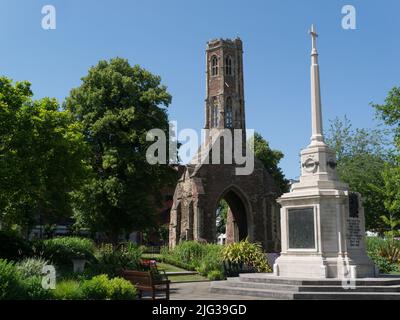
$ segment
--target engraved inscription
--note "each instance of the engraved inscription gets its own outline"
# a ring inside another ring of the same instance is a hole
[[[350,247],[356,248],[360,247],[360,243],[362,239],[362,236],[360,223],[360,219],[354,218],[349,218],[347,221],[347,239]]]
[[[289,236],[289,249],[315,249],[315,231],[314,212],[314,208],[301,208],[299,209],[289,209],[288,214]]]

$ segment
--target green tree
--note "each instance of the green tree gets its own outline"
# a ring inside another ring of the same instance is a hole
[[[393,231],[394,227],[393,226],[393,221],[400,221],[400,167],[398,164],[395,166],[387,166],[383,172],[384,189],[383,190],[385,199],[384,204],[385,208],[389,214],[386,218],[388,219],[383,218],[383,220],[389,228]],[[397,230],[400,225],[396,224]]]
[[[337,118],[332,121],[327,137],[327,144],[336,151],[338,162],[338,173],[341,180],[349,184],[350,189],[361,194],[363,198],[366,220],[366,227],[368,230],[382,232],[386,229],[381,217],[389,214],[384,205],[385,199],[384,188],[385,190],[385,182],[382,174],[387,166],[392,166],[392,152],[389,147],[390,142],[387,138],[387,131],[379,129],[353,129],[350,121],[345,117],[343,121]]]
[[[14,152],[7,146],[12,142],[17,126],[17,113],[19,109],[30,101],[32,94],[29,82],[17,82],[14,86],[11,80],[5,77],[1,77],[0,80],[0,205],[1,211],[0,221],[4,225],[4,220],[10,216],[10,210],[6,210],[10,203],[10,196],[12,196],[14,190],[18,188],[17,181],[14,179],[19,179],[18,168],[12,160]]]
[[[260,160],[263,164],[265,168],[271,175],[275,181],[280,193],[282,194],[289,191],[289,181],[285,177],[282,171],[279,167],[279,162],[283,159],[284,155],[281,151],[271,149],[268,142],[258,133],[256,132],[254,136],[254,147],[255,157]]]
[[[1,220],[3,227],[18,225],[27,231],[34,222],[53,223],[61,216],[72,216],[71,200],[69,193],[77,186],[86,174],[85,164],[82,160],[86,150],[79,123],[75,122],[68,111],[61,111],[56,100],[47,98],[36,101],[32,100],[32,94],[29,82],[17,82],[14,86],[12,80],[2,77],[0,81],[0,141],[0,209],[2,213]]]
[[[400,87],[394,87],[389,93],[385,100],[385,103],[381,105],[379,104],[373,104],[372,106],[375,108],[377,116],[380,119],[387,125],[392,127],[395,135],[395,140],[398,152],[400,152]]]
[[[373,104],[374,109],[375,107],[377,117],[383,121],[387,125],[393,129],[395,145],[396,147],[394,166],[387,166],[383,173],[383,178],[385,186],[384,190],[385,198],[385,208],[390,214],[387,224],[393,230],[393,221],[400,221],[400,87],[394,87],[389,93],[385,100],[385,103],[381,105],[377,104]]]
[[[229,207],[228,203],[223,199],[222,199],[219,204],[217,210],[217,234],[224,234],[226,233],[226,229],[227,219]]]
[[[64,106],[73,113],[77,120],[82,122],[84,135],[90,147],[88,160],[92,169],[92,176],[75,195],[77,223],[94,231],[104,232],[111,241],[116,242],[120,234],[144,229],[155,224],[155,208],[160,200],[160,191],[162,187],[173,181],[174,173],[166,165],[150,165],[146,160],[146,150],[152,143],[146,141],[146,135],[149,130],[156,128],[168,133],[168,118],[166,109],[172,100],[165,86],[161,85],[161,78],[137,66],[131,67],[127,61],[119,58],[108,61],[101,61],[89,70],[88,75],[82,78],[82,84],[79,88],[73,89]]]

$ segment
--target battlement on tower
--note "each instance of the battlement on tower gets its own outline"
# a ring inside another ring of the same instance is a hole
[[[219,38],[211,40],[207,42],[207,50],[211,50],[216,49],[223,46],[227,47],[243,49],[243,44],[241,39],[238,37],[235,39],[227,39]]]

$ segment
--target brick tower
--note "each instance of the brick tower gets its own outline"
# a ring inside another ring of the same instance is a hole
[[[225,40],[220,39],[208,42],[206,51],[207,67],[206,109],[205,112],[206,118],[205,129],[245,129],[245,115],[243,79],[243,47],[241,39],[231,40]]]
[[[278,195],[274,181],[261,162],[253,158],[253,170],[246,174],[239,174],[237,170],[243,167],[234,156],[228,163],[223,156],[230,153],[230,148],[224,143],[228,140],[235,145],[232,149],[233,153],[238,150],[245,154],[246,140],[246,131],[243,74],[243,45],[241,40],[217,39],[207,43],[206,54],[206,80],[205,127],[207,131],[204,142],[198,153],[186,167],[177,185],[174,196],[174,201],[171,211],[169,234],[169,242],[171,249],[180,242],[188,240],[205,241],[211,243],[216,241],[216,213],[219,203],[223,198],[228,204],[230,209],[228,214],[227,231],[227,242],[239,241],[247,238],[251,241],[261,242],[265,250],[279,250],[279,208],[275,201]],[[214,161],[215,154],[225,161],[218,163]],[[231,133],[230,139],[225,139],[227,133]]]

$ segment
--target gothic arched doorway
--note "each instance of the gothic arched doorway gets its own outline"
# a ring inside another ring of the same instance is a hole
[[[217,238],[219,243],[224,244],[228,244],[241,241],[248,237],[248,226],[246,205],[243,199],[236,190],[230,189],[221,196],[216,208]]]

